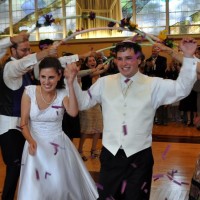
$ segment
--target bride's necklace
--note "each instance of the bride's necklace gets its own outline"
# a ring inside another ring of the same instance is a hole
[[[43,96],[42,91],[40,86],[40,94],[43,101],[45,103],[48,105],[51,105],[54,101],[56,97],[57,93],[55,91],[55,94],[51,101],[49,102],[47,102]]]

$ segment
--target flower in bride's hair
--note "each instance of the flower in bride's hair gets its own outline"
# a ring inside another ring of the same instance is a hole
[[[96,17],[96,13],[91,11],[89,14],[88,18],[91,20],[94,20]]]

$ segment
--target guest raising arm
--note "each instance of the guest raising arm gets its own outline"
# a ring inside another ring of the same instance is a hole
[[[14,44],[19,43],[24,41],[28,41],[29,36],[30,35],[24,32],[21,32],[21,33],[15,36],[11,37],[7,37],[0,40],[0,60],[3,57],[6,52],[8,47],[12,46]]]
[[[176,59],[178,62],[182,63],[183,61],[183,56],[186,57],[190,58],[194,58],[194,55],[197,47],[197,43],[195,39],[193,38],[185,38],[181,41],[180,46],[181,50],[184,52],[184,55],[181,53],[174,50],[173,49],[166,46],[161,43],[155,43],[155,46],[159,48],[162,51],[167,53],[172,56],[172,58]],[[200,62],[197,63],[197,78],[200,79]],[[198,59],[196,60],[198,61]]]

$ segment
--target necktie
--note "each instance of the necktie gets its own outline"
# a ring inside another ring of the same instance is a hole
[[[131,80],[128,78],[123,81],[126,83],[124,88],[122,92],[123,92],[124,97],[126,97],[128,90],[130,87],[132,83],[132,80]]]
[[[129,78],[128,78],[123,81],[127,84],[130,80]]]

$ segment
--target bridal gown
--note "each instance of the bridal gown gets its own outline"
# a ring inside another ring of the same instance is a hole
[[[40,110],[37,104],[35,93],[36,89],[36,86],[26,86],[26,92],[31,98],[30,121],[30,129],[32,136],[37,141],[37,150],[34,156],[30,155],[28,151],[28,142],[26,141],[24,148],[22,159],[18,195],[18,200],[96,200],[98,196],[96,185],[91,177],[74,145],[62,131],[62,120],[64,112],[64,109],[61,102],[66,94],[66,89],[57,90],[57,96],[54,102],[47,108],[43,110]]]

